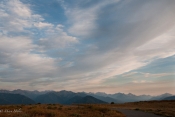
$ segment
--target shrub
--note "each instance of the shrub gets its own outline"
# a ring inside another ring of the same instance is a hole
[[[135,110],[141,110],[139,108],[135,108]]]
[[[111,102],[111,104],[116,104],[113,102]]]

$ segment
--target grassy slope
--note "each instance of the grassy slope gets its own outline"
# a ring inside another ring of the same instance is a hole
[[[141,102],[136,102],[130,103],[120,104],[116,104],[112,105],[112,107],[117,108],[129,109],[138,110],[142,111],[149,112],[159,115],[167,117],[175,117],[175,101],[145,101]]]
[[[124,115],[119,112],[112,110],[107,107],[106,107],[99,105],[89,105],[91,104],[83,105],[78,105],[64,106],[57,104],[38,104],[36,105],[24,105],[0,106],[0,110],[7,110],[12,111],[15,109],[20,109],[21,107],[21,112],[0,112],[0,117],[7,117],[5,116],[12,117],[105,117],[125,117]]]
[[[12,105],[0,106],[0,117],[46,117],[125,117],[124,115],[119,112],[112,110],[112,108],[116,108],[131,109],[140,111],[144,111],[153,113],[167,117],[175,117],[175,101],[152,101],[146,102],[137,102],[121,104],[83,104],[75,105],[65,106],[58,104],[46,104],[26,105]],[[7,110],[12,111],[15,109],[21,109],[22,112],[2,112],[2,110]]]

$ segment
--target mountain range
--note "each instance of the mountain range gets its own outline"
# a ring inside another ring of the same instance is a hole
[[[64,90],[56,92],[57,91],[41,91],[43,92],[37,91],[30,91],[18,89],[16,90],[11,91],[7,90],[0,90],[0,104],[29,104],[38,103],[53,104],[57,103],[62,104],[71,104],[90,103],[95,104],[112,103],[110,102],[118,103],[133,102],[140,101],[159,100],[163,100],[167,98],[168,97],[172,97],[167,99],[169,100],[174,99],[172,94],[167,93],[160,95],[156,96],[144,95],[139,95],[139,96],[129,93],[130,94],[119,93],[111,94],[107,94],[103,92],[92,93],[80,92],[76,93],[71,91],[68,91]],[[24,101],[19,101],[22,100]]]
[[[36,102],[31,99],[27,97],[20,94],[16,94],[4,93],[0,93],[0,103],[1,105],[12,104],[36,104],[34,103]]]

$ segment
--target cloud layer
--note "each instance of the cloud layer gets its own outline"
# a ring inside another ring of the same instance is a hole
[[[154,0],[147,1],[141,0],[133,0],[129,1],[125,0],[112,0],[108,1],[92,0],[85,1],[77,0],[72,2],[67,0],[54,0],[47,3],[42,1],[24,0],[2,0],[0,3],[0,84],[1,88],[13,89],[18,88],[32,90],[61,90],[63,89],[77,91],[105,91],[109,93],[120,92],[133,92],[139,94],[143,93],[154,94],[151,89],[145,89],[150,85],[154,91],[165,88],[160,93],[166,92],[175,93],[173,90],[168,90],[175,88],[174,82],[174,73],[175,68],[171,67],[169,72],[162,68],[174,62],[173,59],[168,59],[174,57],[175,53],[175,48],[173,44],[175,41],[175,15],[173,11],[175,11],[175,1],[171,0],[167,1],[163,0],[158,1]],[[154,69],[150,67],[154,62],[160,66],[158,72],[153,73],[149,70],[141,71],[145,67]],[[168,60],[168,63],[162,65],[159,61],[162,60]],[[43,6],[49,9],[43,14]],[[168,77],[168,81],[164,80]],[[153,87],[156,83],[157,87]],[[150,78],[145,79],[145,76]],[[132,75],[132,77],[127,77]]]

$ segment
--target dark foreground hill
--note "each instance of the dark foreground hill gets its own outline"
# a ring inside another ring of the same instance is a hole
[[[169,96],[171,97],[167,97],[162,100],[175,100],[175,96]]]
[[[78,104],[82,103],[86,103],[87,105],[87,103],[96,104],[103,104],[107,102],[102,101],[91,96],[89,96],[84,93],[76,93],[69,91],[61,91],[59,92],[51,92],[41,95],[36,98],[36,102],[40,103],[51,104],[55,103],[56,105],[56,103],[63,104],[73,104],[78,103]]]
[[[69,91],[63,91],[65,90],[58,92],[52,91],[54,92],[50,92],[39,96],[35,99],[36,102],[48,104],[50,103],[54,104],[52,103],[66,104],[70,104],[72,103],[67,101],[76,96],[82,96],[80,97],[86,96],[85,94],[81,93],[76,93]]]
[[[0,93],[0,103],[1,105],[16,104],[36,104],[34,103],[36,102],[31,99],[25,96],[18,94],[3,93]]]
[[[71,99],[71,100],[74,99],[71,103],[78,104],[106,104],[107,102],[102,101],[98,99],[91,96],[84,96],[86,97],[81,97],[77,98],[77,97]]]

